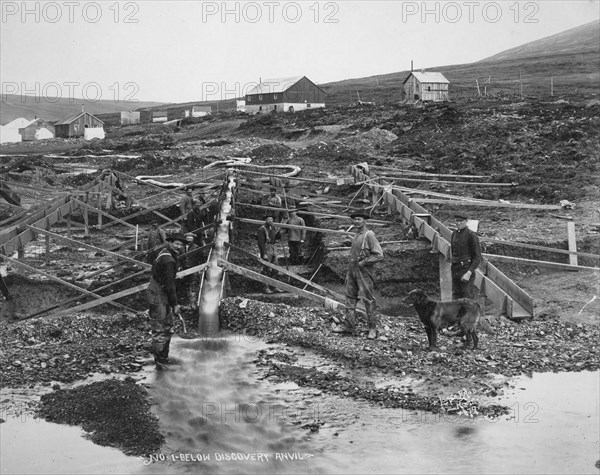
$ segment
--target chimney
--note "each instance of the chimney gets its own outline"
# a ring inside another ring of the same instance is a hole
[[[84,104],[82,104],[81,107],[81,112],[85,112],[84,109]]]
[[[411,72],[413,72],[413,60],[411,60]]]

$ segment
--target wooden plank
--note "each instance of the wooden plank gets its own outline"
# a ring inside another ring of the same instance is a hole
[[[483,253],[482,256],[488,259],[511,263],[519,263],[535,265],[547,267],[564,270],[577,271],[585,271],[600,272],[600,268],[596,267],[578,266],[573,266],[569,264],[564,264],[547,261],[542,261],[506,256]]]
[[[30,226],[34,230],[41,233],[46,233],[55,238],[72,244],[76,244],[78,247],[82,247],[89,250],[99,252],[105,255],[113,257],[119,260],[127,261],[141,266],[145,268],[150,268],[151,265],[126,256],[103,249],[98,247],[83,243],[79,241],[42,229]]]
[[[280,266],[265,261],[252,253],[229,243],[224,243],[224,246],[251,258],[253,260],[263,266],[273,269],[282,274],[293,278],[327,294],[333,298],[343,301],[345,297],[315,283],[305,278],[287,270]]]
[[[135,229],[137,227],[121,219],[113,216],[103,211],[102,210],[77,199],[73,199],[73,202],[82,207],[86,207],[91,210],[98,212],[99,216],[105,216],[116,222],[124,225],[131,228]],[[112,224],[109,222],[104,226],[105,228]],[[101,221],[98,222],[101,224]]]
[[[490,179],[493,178],[489,176],[477,175],[466,175],[444,174],[436,174],[432,173],[422,172],[411,170],[400,169],[393,167],[379,166],[375,165],[371,165],[371,168],[375,170],[389,170],[395,172],[399,172],[405,174],[419,176],[424,176],[434,178],[462,178],[485,179]]]
[[[502,183],[480,182],[455,181],[421,178],[410,178],[398,176],[385,176],[381,178],[388,179],[393,179],[398,181],[419,182],[426,182],[443,184],[466,185],[478,186],[493,187],[514,187],[516,183]]]
[[[596,254],[577,252],[549,247],[540,246],[522,243],[511,241],[507,241],[483,237],[479,237],[480,241],[517,247],[529,249],[539,250],[557,253],[559,254],[572,255],[583,257],[598,259],[600,260],[600,255]]]
[[[412,198],[413,201],[418,203],[439,204],[447,204],[459,206],[475,206],[484,207],[505,208],[528,209],[553,210],[559,210],[563,208],[558,205],[544,205],[517,203],[504,203],[493,201],[473,201],[461,200],[458,196],[456,200],[450,199],[436,199],[416,198]]]
[[[293,286],[242,267],[230,263],[224,260],[219,258],[217,262],[219,267],[243,276],[244,277],[275,287],[288,292],[320,303],[323,305],[331,304],[335,308],[345,309],[345,304],[333,300]]]
[[[349,235],[353,235],[356,233],[352,232],[339,230],[334,230],[322,228],[318,228],[305,226],[292,225],[279,223],[273,223],[274,227],[278,228],[295,229],[304,229],[308,231],[312,231],[324,233],[337,234]],[[235,220],[248,223],[261,225],[265,224],[263,220],[257,220],[246,218],[235,217]]]
[[[2,253],[9,255],[28,243],[32,239],[32,235],[30,229],[21,223],[15,230],[18,234],[0,246]],[[70,201],[45,216],[41,216],[33,223],[35,226],[42,227],[47,225],[47,223],[53,224],[58,221],[58,215],[59,211],[63,215],[72,211],[73,205],[72,201]]]
[[[351,220],[352,218],[348,215],[339,215],[335,214],[318,212],[306,211],[300,208],[297,213],[301,214],[331,218],[335,218],[346,219]],[[269,206],[258,205],[242,202],[237,202],[235,206],[243,206],[258,209],[272,210],[284,212],[288,212],[290,210],[286,208],[273,207]],[[389,224],[393,224],[389,221],[381,220],[376,218],[372,218],[368,220],[371,225],[380,226]]]
[[[577,266],[578,262],[577,255],[572,253],[577,253],[577,245],[576,238],[575,225],[574,221],[569,221],[567,224],[568,244],[568,248],[570,252],[569,257],[569,264],[573,266]]]
[[[93,301],[89,302],[49,315],[51,317],[60,316],[90,309],[106,303],[111,303],[120,298],[138,293],[144,290],[148,287],[149,283],[144,283],[130,289],[127,289]],[[208,264],[201,264],[201,265],[193,267],[177,273],[176,278],[179,279],[186,276],[204,270]]]
[[[522,307],[531,315],[533,315],[534,307],[533,298],[530,296],[513,281],[504,274],[496,267],[491,263],[484,259],[480,266],[480,270],[484,273],[486,277],[493,281],[496,285],[509,295]]]
[[[19,319],[21,321],[28,319],[33,318],[48,312],[57,308],[61,307],[78,300],[82,297],[77,296],[61,302],[45,309],[43,309]],[[122,284],[124,282],[130,279],[146,274],[150,272],[150,270],[146,269],[145,270],[135,273],[119,280],[105,285],[101,287],[95,289],[96,292],[100,292],[116,285]]]
[[[43,272],[8,256],[5,256],[2,258],[7,260],[16,266],[24,269],[30,272],[41,275],[51,280],[77,291],[81,293],[92,297],[101,298],[99,295],[63,280],[50,274]],[[121,304],[115,302],[111,304],[122,309],[133,312],[135,311],[128,307]]]

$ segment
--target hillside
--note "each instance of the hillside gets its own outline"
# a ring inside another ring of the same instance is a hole
[[[81,110],[83,104],[86,111],[96,115],[99,114],[116,113],[125,110],[144,108],[156,106],[163,104],[158,102],[129,102],[105,100],[101,100],[94,102],[78,98],[71,99],[67,98],[48,98],[33,96],[21,95],[4,94],[0,95],[2,107],[0,109],[0,124],[5,124],[16,118],[21,117],[28,119],[32,119],[38,117],[48,121],[54,121],[62,119]]]
[[[594,21],[557,34],[534,41],[502,52],[480,61],[485,62],[501,61],[532,58],[542,56],[550,56],[576,53],[581,54],[592,53],[597,55],[600,54],[600,20]]]
[[[550,96],[550,78],[553,78],[553,96],[564,97],[580,97],[600,93],[600,21],[596,21],[510,49],[474,63],[427,68],[428,71],[438,71],[443,73],[450,82],[450,99],[473,98],[477,96],[477,79],[482,94],[486,93],[492,96],[514,96],[520,94],[519,84],[522,80],[524,96],[543,98]],[[406,70],[398,72],[340,81],[321,85],[328,93],[328,103],[333,105],[357,102],[357,90],[362,101],[393,102],[401,99],[402,83],[411,71]]]

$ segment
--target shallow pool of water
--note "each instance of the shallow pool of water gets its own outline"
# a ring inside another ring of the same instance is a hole
[[[224,339],[173,340],[173,355],[177,363],[171,370],[162,372],[149,371],[146,381],[166,440],[162,453],[143,458],[126,457],[117,450],[98,446],[81,437],[82,429],[37,421],[31,418],[8,418],[6,423],[0,425],[1,473],[312,473],[583,473],[598,474],[594,465],[599,458],[599,372],[533,374],[532,378],[522,377],[515,382],[515,389],[503,396],[500,403],[512,407],[512,414],[497,421],[437,416],[431,414],[379,408],[364,402],[324,395],[319,391],[290,384],[276,384],[260,378],[261,372],[253,363],[256,350],[268,346],[259,340],[231,336]]]

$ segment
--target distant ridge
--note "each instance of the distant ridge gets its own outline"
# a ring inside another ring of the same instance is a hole
[[[519,82],[522,81],[524,94],[536,97],[550,96],[550,78],[553,78],[554,96],[587,96],[600,94],[600,20],[595,20],[569,30],[518,46],[473,63],[424,68],[428,71],[437,71],[443,73],[450,82],[450,98],[471,97],[476,93],[476,79],[482,87],[497,93],[512,94],[519,90]],[[362,101],[387,102],[395,102],[401,99],[402,83],[410,73],[410,69],[402,71],[367,77],[342,80],[321,85],[328,93],[328,104],[333,105],[357,102],[357,90]],[[485,85],[487,81],[491,81],[490,86]]]
[[[551,56],[565,54],[572,54],[575,52],[579,54],[590,53],[600,54],[600,20],[596,20],[591,22],[565,31],[560,33],[527,43],[517,47],[509,49],[480,61],[481,62],[500,61],[522,59],[544,56]]]
[[[93,102],[77,98],[50,98],[22,95],[1,94],[0,98],[1,102],[0,113],[0,124],[3,125],[19,117],[28,119],[41,118],[48,121],[57,121],[75,113],[80,112],[83,104],[86,111],[95,115],[125,111],[131,109],[136,110],[140,108],[144,108],[164,105],[166,103],[154,102],[121,102],[106,100],[101,100]]]

